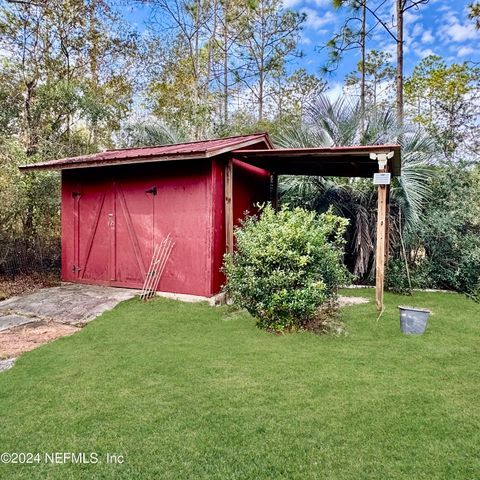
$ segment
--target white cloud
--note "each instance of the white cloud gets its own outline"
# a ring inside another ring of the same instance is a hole
[[[480,40],[480,33],[476,30],[473,22],[462,24],[454,13],[450,10],[445,13],[444,20],[442,27],[440,28],[440,32],[443,38],[448,41],[459,43],[469,40]]]
[[[395,57],[396,55],[396,49],[397,47],[395,43],[388,43],[390,44],[386,44],[380,45],[378,49],[383,52],[392,55],[392,57]]]
[[[414,49],[414,51],[417,56],[421,58],[424,58],[431,55],[435,55],[435,52],[431,49],[429,48],[425,49],[418,48]]]
[[[284,8],[289,9],[290,9],[297,6],[300,2],[301,4],[301,0],[283,0],[283,4]]]
[[[323,14],[324,15],[319,15],[318,11],[307,7],[300,10],[307,15],[307,20],[306,18],[305,26],[318,31],[324,27],[328,24],[330,24],[334,21],[335,17],[332,12],[328,11]]]
[[[325,91],[323,92],[332,102],[334,101],[344,93],[343,89],[344,85],[340,82],[336,82],[334,83],[329,84],[329,88]]]
[[[473,24],[463,25],[459,23],[455,23],[449,28],[448,32],[452,41],[457,42],[462,42],[468,40],[478,39],[479,37],[478,33],[475,28]]]
[[[312,3],[319,7],[329,7],[331,4],[331,0],[312,0],[311,4]]]
[[[415,23],[413,27],[412,33],[412,37],[416,37],[420,36],[423,32],[423,27],[421,23]]]
[[[474,53],[475,50],[472,48],[468,46],[462,46],[458,51],[458,56],[463,57],[467,56],[473,53]]]
[[[433,43],[434,39],[433,35],[431,30],[425,30],[427,31],[423,32],[421,39],[421,42],[424,44],[429,44]]]
[[[303,31],[300,35],[300,38],[299,43],[303,45],[310,45],[312,44],[312,40],[310,38],[306,36],[304,32]]]

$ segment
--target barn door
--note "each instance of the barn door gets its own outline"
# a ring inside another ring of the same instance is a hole
[[[112,239],[114,235],[114,219],[112,189],[108,182],[85,184],[78,188],[78,191],[72,193],[74,200],[74,233],[73,237],[74,249],[74,260],[72,268],[74,279],[93,283],[110,284],[112,268],[110,251]]]
[[[72,193],[73,201],[73,279],[90,283],[138,288],[142,286],[151,257],[155,238],[154,223],[156,188],[144,182],[111,181],[94,184],[88,184]]]
[[[155,239],[154,223],[156,188],[143,181],[130,181],[128,182],[116,182],[114,188],[116,222],[115,231],[116,235],[115,256],[115,284],[136,288],[142,288],[153,250],[153,246]]]

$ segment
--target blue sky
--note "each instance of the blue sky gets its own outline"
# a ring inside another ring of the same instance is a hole
[[[445,58],[448,63],[468,61],[480,62],[480,31],[475,30],[473,21],[467,18],[467,5],[470,0],[431,0],[428,4],[417,9],[410,9],[405,15],[405,75],[409,74],[416,63],[429,54],[436,54]],[[340,27],[344,18],[344,12],[334,10],[331,6],[331,0],[284,0],[285,7],[304,12],[308,15],[302,32],[300,46],[306,56],[293,62],[291,66],[304,67],[309,71],[318,73],[320,66],[325,63],[326,52],[319,49]],[[356,50],[348,53],[337,71],[328,78],[332,88],[339,87],[346,74],[355,69],[359,56]],[[368,41],[367,48],[391,52],[394,58],[395,46],[392,40],[379,25]],[[149,18],[149,8],[137,5],[124,8],[124,15],[127,20],[134,23],[139,30],[145,29],[144,21]],[[389,0],[384,3],[383,18],[391,18],[394,1]]]
[[[468,0],[431,0],[428,4],[417,9],[410,9],[405,16],[405,74],[410,73],[414,65],[424,57],[430,54],[436,54],[442,56],[449,62],[470,60],[480,62],[480,32],[475,30],[473,22],[467,18],[467,8]],[[314,68],[324,61],[324,54],[316,52],[315,47],[324,44],[341,25],[344,18],[344,13],[332,9],[330,0],[285,0],[287,6],[308,14],[306,25],[302,33],[302,47],[306,55],[302,61],[309,69]],[[378,26],[368,41],[367,48],[390,52],[395,56],[395,44],[382,27]],[[336,81],[341,81],[346,73],[353,70],[359,59],[358,52],[350,52],[337,73]],[[392,11],[389,10],[394,2],[388,1],[382,18],[391,18]],[[373,18],[368,22],[372,24]]]

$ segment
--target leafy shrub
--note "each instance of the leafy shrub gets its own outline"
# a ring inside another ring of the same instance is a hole
[[[411,292],[404,259],[400,257],[394,257],[389,260],[385,272],[385,286],[386,290],[396,293],[410,296]],[[409,266],[410,279],[412,288],[416,288],[420,289],[432,287],[432,280],[431,280],[427,264],[424,261],[418,264]]]
[[[450,166],[439,170],[434,178],[432,188],[436,195],[426,207],[424,218],[409,240],[411,253],[420,252],[410,266],[414,286],[419,286],[417,278],[422,277],[427,287],[454,290],[468,294],[474,298],[479,296],[480,274],[480,206],[478,199],[480,192],[480,168],[468,169]]]
[[[276,213],[269,205],[262,209],[260,217],[248,217],[235,232],[236,240],[236,252],[225,256],[224,269],[228,282],[226,288],[235,303],[249,311],[257,320],[258,327],[278,331],[297,329],[312,319],[318,307],[336,295],[337,287],[349,281],[349,275],[342,261],[344,242],[343,238],[348,221],[333,214],[329,211],[321,215],[298,208],[291,210],[285,207]]]
[[[385,289],[392,292],[407,295],[411,293],[407,275],[404,261],[400,258],[391,258],[388,263],[385,270]]]

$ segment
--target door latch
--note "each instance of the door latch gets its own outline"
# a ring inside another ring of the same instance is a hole
[[[145,189],[145,194],[146,193],[149,194],[147,193],[154,195],[152,196],[156,196],[157,194],[157,188],[156,186],[152,186],[152,187],[146,190]]]

